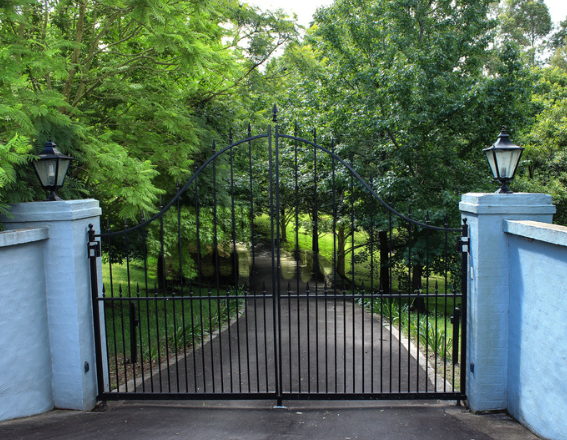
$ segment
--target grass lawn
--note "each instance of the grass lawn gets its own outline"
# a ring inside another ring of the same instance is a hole
[[[446,315],[452,314],[455,306],[460,307],[460,299],[455,300],[452,296],[451,276],[449,273],[447,284],[444,276],[432,273],[428,279],[423,278],[421,291],[425,296],[426,292],[433,295],[436,291],[440,294],[446,294],[447,297],[432,298],[425,302],[429,312]],[[347,277],[355,280],[357,287],[365,286],[365,290],[369,291],[373,280],[374,290],[378,291],[380,262],[377,249],[371,262],[370,257],[364,258],[355,258],[364,252],[364,248],[357,248],[355,252],[354,277],[353,274],[352,253],[347,253],[345,264]],[[300,227],[297,235],[294,220],[287,225],[287,242],[281,243],[284,249],[291,252],[295,250],[297,236],[300,249],[312,250],[312,239],[311,234]],[[319,254],[325,259],[328,266],[325,269],[327,274],[332,273],[335,247],[332,233],[324,233],[319,236]],[[255,219],[255,229],[257,233],[269,239],[271,232],[270,217],[265,214]],[[364,232],[355,232],[354,237],[355,247],[365,243],[368,239],[368,234]],[[392,285],[392,291],[397,292],[400,285],[400,279],[393,274]],[[352,235],[349,235],[346,245],[347,249],[352,246]],[[371,265],[374,269],[374,273],[371,278]],[[307,220],[306,216],[299,221]],[[403,278],[402,282],[407,281]],[[403,276],[407,277],[407,273]]]
[[[146,280],[143,263],[131,262],[128,267],[124,264],[112,264],[112,288],[110,288],[110,271],[107,264],[103,265],[103,281],[106,286],[105,299],[105,325],[107,350],[112,386],[124,375],[123,380],[129,379],[127,366],[136,356],[136,363],[141,365],[161,362],[177,352],[184,351],[199,343],[237,313],[243,301],[236,290],[198,288],[186,289],[183,297],[175,297],[169,292],[165,297],[162,292],[154,293],[155,275],[149,274],[148,279],[149,293],[145,291]],[[128,274],[131,280],[128,284]]]

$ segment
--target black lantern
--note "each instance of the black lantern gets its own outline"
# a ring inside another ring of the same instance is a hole
[[[503,126],[502,130],[495,144],[492,146],[483,150],[486,154],[491,170],[495,179],[501,182],[501,188],[495,193],[506,194],[512,194],[507,185],[514,177],[518,165],[524,149],[512,143],[509,138],[509,135]]]
[[[33,162],[34,167],[40,181],[42,187],[50,193],[46,200],[51,201],[61,200],[55,193],[56,190],[62,187],[72,158],[61,153],[56,147],[57,145],[50,140],[46,143],[42,152],[38,155],[39,159]]]

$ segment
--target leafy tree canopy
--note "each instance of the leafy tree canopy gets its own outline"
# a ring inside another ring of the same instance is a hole
[[[203,150],[220,131],[225,133],[232,120],[246,112],[246,86],[257,70],[276,49],[297,37],[298,27],[281,12],[264,12],[233,0],[148,0],[143,2],[132,0],[7,0],[0,4],[0,114],[4,122],[0,127],[0,143],[12,152],[1,164],[3,176],[0,197],[0,209],[15,201],[43,198],[35,178],[26,163],[30,150],[22,146],[29,143],[37,153],[48,138],[52,137],[62,151],[77,158],[63,190],[67,197],[92,196],[101,200],[106,211],[129,217],[154,210],[159,195],[174,185],[175,178],[183,178],[191,172],[194,163],[207,154]]]
[[[365,176],[375,176],[375,186],[386,199],[389,193],[400,203],[413,205],[416,209],[431,210],[442,219],[447,214],[456,215],[459,194],[489,183],[480,150],[493,141],[501,125],[517,126],[524,120],[529,88],[527,73],[514,46],[508,43],[492,51],[489,46],[496,23],[487,17],[489,3],[476,1],[440,2],[395,0],[373,1],[337,0],[332,6],[319,10],[315,18],[315,25],[303,46],[290,48],[285,59],[298,73],[290,73],[291,82],[286,99],[302,109],[311,108],[321,126],[328,127],[337,139],[337,149],[348,156],[353,152]],[[499,60],[491,70],[488,63],[494,56]],[[298,80],[304,74],[309,80]]]
[[[525,148],[517,183],[518,189],[527,192],[535,192],[551,194],[557,209],[554,221],[560,224],[567,224],[567,116],[567,71],[556,67],[541,69],[535,72],[536,88],[532,101],[534,109],[534,122],[525,128],[518,140]]]
[[[499,17],[501,24],[501,32],[528,50],[529,59],[531,64],[535,64],[536,58],[536,53],[538,49],[536,44],[538,40],[547,36],[552,29],[552,22],[548,7],[543,0],[505,0],[503,10]]]
[[[558,28],[552,35],[550,39],[550,46],[552,49],[556,49],[565,45],[567,42],[565,39],[567,38],[567,19],[560,22]]]

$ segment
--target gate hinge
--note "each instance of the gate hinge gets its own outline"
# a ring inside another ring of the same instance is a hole
[[[88,257],[91,258],[96,258],[101,256],[101,245],[100,241],[91,241],[93,242],[88,242]]]
[[[458,242],[458,251],[461,253],[469,253],[469,237],[459,237]]]

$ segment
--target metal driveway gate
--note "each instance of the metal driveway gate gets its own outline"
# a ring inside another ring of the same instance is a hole
[[[100,399],[275,399],[279,404],[286,399],[464,399],[465,382],[459,367],[465,365],[466,279],[466,254],[459,255],[455,243],[467,244],[467,227],[436,227],[400,214],[381,199],[369,179],[362,178],[352,160],[346,161],[329,148],[298,136],[281,134],[278,124],[263,133],[233,142],[207,159],[160,212],[118,232],[89,231],[89,245],[97,353],[97,374]],[[102,287],[96,259],[102,254]]]

